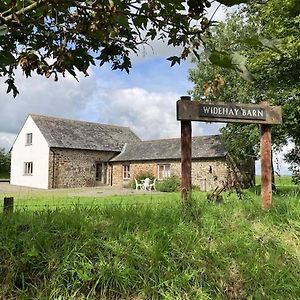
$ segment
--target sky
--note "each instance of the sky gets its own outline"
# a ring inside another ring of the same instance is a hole
[[[166,58],[180,53],[180,49],[168,47],[164,43],[155,41],[152,47],[144,48],[138,56],[132,56],[133,67],[129,73],[118,71],[112,71],[108,65],[90,68],[88,77],[79,76],[79,83],[70,74],[56,82],[50,79],[35,75],[30,78],[26,78],[19,71],[16,81],[20,94],[14,99],[10,94],[6,95],[6,86],[0,80],[0,148],[10,149],[28,114],[32,113],[115,125],[128,126],[143,140],[180,137],[180,124],[176,119],[176,101],[182,96],[187,95],[193,84],[188,79],[188,70],[194,66],[188,60],[170,68],[170,62]],[[193,136],[217,134],[221,125],[198,122],[193,122]],[[284,162],[281,153],[274,156],[280,167],[280,174],[288,174],[288,165]],[[215,15],[216,20],[223,20],[226,12],[222,7]],[[259,162],[256,169],[259,174]]]

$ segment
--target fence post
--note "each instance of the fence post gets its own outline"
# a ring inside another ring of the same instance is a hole
[[[14,198],[12,197],[5,197],[4,200],[3,213],[8,214],[6,213],[11,213],[13,212],[14,202]]]

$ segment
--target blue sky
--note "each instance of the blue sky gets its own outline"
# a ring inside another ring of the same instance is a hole
[[[188,69],[193,67],[189,60],[170,68],[170,62],[165,59],[169,56],[179,54],[181,49],[168,47],[161,42],[155,42],[152,48],[144,48],[138,57],[132,56],[133,67],[129,73],[118,71],[111,71],[109,64],[100,68],[94,67],[89,70],[90,76],[86,77],[79,76],[79,83],[70,75],[56,82],[36,75],[31,78],[27,79],[20,73],[17,74],[17,84],[21,94],[14,100],[11,95],[7,95],[5,85],[0,82],[0,91],[1,95],[0,102],[1,107],[0,114],[0,146],[9,149],[29,113],[34,113],[117,125],[128,126],[143,140],[180,137],[180,125],[176,118],[175,103],[183,95],[187,95],[188,90],[192,88],[192,83],[188,81]],[[193,122],[193,135],[204,135],[217,134],[221,125]],[[282,159],[282,154],[278,154],[282,174],[287,173],[287,166]],[[218,20],[224,18],[224,10],[215,16]]]

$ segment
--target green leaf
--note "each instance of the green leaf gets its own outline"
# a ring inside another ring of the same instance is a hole
[[[11,65],[15,63],[16,61],[14,56],[10,53],[6,51],[2,50],[0,52],[0,67],[3,67]]]
[[[240,4],[244,3],[248,3],[250,1],[248,0],[218,0],[218,2],[227,6],[231,6]]]
[[[278,47],[277,46],[274,40],[267,39],[263,38],[259,38],[259,43],[260,41],[261,45],[274,51],[280,54],[282,53]]]
[[[237,67],[232,63],[232,59],[231,55],[225,52],[222,52],[214,50],[207,53],[209,53],[209,57],[208,57],[211,63],[219,66],[225,68],[234,69]]]
[[[137,16],[137,17],[133,19],[133,22],[135,26],[142,28],[146,28],[148,20],[145,16]]]
[[[222,52],[214,50],[210,52],[209,59],[211,63],[220,66],[220,67],[234,70],[244,79],[251,82],[255,79],[251,72],[247,69],[246,65],[247,61],[246,57],[236,52],[232,53]]]
[[[246,57],[236,52],[235,52],[231,54],[230,55],[232,64],[235,65],[235,68],[240,70],[242,71],[247,70],[247,69],[246,65],[247,61]]]
[[[251,38],[240,40],[240,42],[252,46],[258,46],[267,48],[272,50],[280,54],[283,52],[277,47],[277,44],[275,40],[274,40],[263,38],[253,37],[255,38]]]
[[[180,64],[180,57],[176,56],[170,56],[172,57],[168,57],[167,60],[171,61],[171,67],[175,65],[176,63],[179,64]]]
[[[246,69],[241,72],[239,70],[237,73],[245,80],[249,82],[253,82],[255,79],[254,75],[249,71]]]
[[[121,66],[121,70],[123,70],[124,69],[129,75],[129,73],[131,66],[131,61],[129,57],[128,56],[124,56],[122,65]]]
[[[76,73],[73,67],[66,67],[66,70],[78,81],[79,81],[77,77]]]
[[[39,256],[39,251],[35,248],[37,247],[33,246],[32,247],[27,253],[28,256],[31,257],[35,257]]]
[[[8,79],[4,82],[8,85],[7,92],[8,93],[10,93],[12,90],[13,94],[14,99],[19,93],[18,89],[17,88],[14,83],[14,79],[10,78]]]
[[[199,53],[195,50],[193,50],[193,52],[198,61],[200,61],[200,57]]]
[[[0,36],[3,36],[7,34],[8,30],[8,28],[6,24],[2,25],[0,27]]]
[[[157,35],[157,31],[153,28],[151,28],[147,34],[146,35],[146,36],[150,36],[151,40],[154,40]]]

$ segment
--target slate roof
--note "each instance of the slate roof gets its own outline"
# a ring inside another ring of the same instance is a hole
[[[132,143],[126,144],[122,152],[111,160],[115,162],[134,161],[155,160],[180,159],[181,155],[181,146],[180,139],[163,139],[161,140],[143,141]],[[192,158],[207,158],[226,157],[227,151],[224,144],[221,140],[219,135],[213,135],[211,136],[200,136],[192,138]]]
[[[38,127],[48,143],[49,147],[78,149],[99,150],[106,151],[121,152],[126,142],[136,142],[141,140],[129,129],[131,128],[118,126],[101,124],[89,122],[65,119],[61,118],[30,114],[30,115]]]

